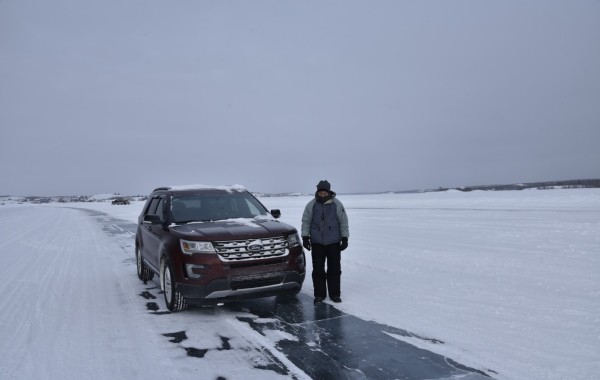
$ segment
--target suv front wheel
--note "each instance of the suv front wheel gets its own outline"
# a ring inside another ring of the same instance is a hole
[[[145,283],[148,281],[152,280],[154,276],[154,272],[147,267],[142,258],[140,248],[136,246],[136,258],[137,270],[138,278],[141,280]]]
[[[163,281],[164,297],[167,308],[172,312],[176,312],[184,310],[187,308],[187,303],[185,299],[179,289],[179,286],[175,283],[175,279],[171,262],[167,259],[165,259],[162,280]]]

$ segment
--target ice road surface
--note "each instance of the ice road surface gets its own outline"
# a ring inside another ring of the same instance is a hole
[[[334,306],[349,314],[433,338],[439,343],[398,335],[393,337],[477,369],[497,379],[594,379],[600,375],[600,189],[571,189],[460,193],[456,192],[392,195],[337,195],[347,208],[350,225],[350,245],[342,256],[342,304]],[[204,313],[200,321],[197,313],[179,313],[158,317],[147,312],[142,285],[135,275],[132,234],[115,237],[103,230],[90,214],[73,208],[93,209],[134,224],[143,204],[137,201],[127,206],[113,206],[109,202],[76,204],[18,205],[7,203],[0,206],[0,276],[0,379],[150,379],[203,378],[254,379],[308,378],[275,348],[279,340],[290,338],[275,331],[262,336],[238,323],[236,318],[256,318],[248,313]],[[260,198],[268,208],[281,208],[283,221],[299,229],[302,210],[310,197]],[[164,321],[174,321],[190,334],[179,345],[203,347],[201,354],[209,360],[189,361],[184,350],[174,350],[171,342],[182,338],[179,330],[162,336]],[[288,373],[267,370],[271,359],[286,364]],[[309,275],[301,293],[312,296],[312,286]],[[224,338],[218,333],[227,331],[232,338]],[[237,348],[233,357],[227,348]]]

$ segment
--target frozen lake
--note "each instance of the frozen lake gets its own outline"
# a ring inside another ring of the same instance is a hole
[[[575,189],[461,193],[456,192],[392,195],[337,195],[347,208],[350,224],[350,246],[342,255],[342,303],[334,307],[345,314],[410,332],[413,336],[388,332],[389,337],[440,355],[498,379],[591,379],[600,374],[600,189]],[[249,342],[260,341],[291,370],[284,374],[249,366],[257,358],[250,354],[236,357],[240,364],[229,368],[221,351],[214,350],[212,364],[182,360],[164,342],[163,332],[145,310],[148,302],[137,295],[145,290],[135,275],[132,233],[110,234],[88,213],[71,209],[75,207],[97,210],[132,226],[141,210],[142,202],[120,207],[103,203],[28,205],[6,204],[0,207],[0,245],[3,259],[0,310],[0,333],[7,338],[0,345],[0,378],[54,378],[51,373],[70,380],[95,372],[98,379],[125,374],[131,378],[171,378],[201,370],[213,377],[240,378],[241,372],[252,378],[307,377],[280,350],[290,338],[280,331],[252,336],[257,332],[239,333]],[[220,311],[205,317],[193,311],[167,316],[174,329],[182,323],[194,345],[213,339],[216,348],[223,344],[217,335],[193,329],[203,317],[208,326],[223,328],[247,311]],[[280,208],[283,221],[299,228],[302,211],[310,197],[260,198],[268,208]],[[69,352],[70,346],[85,338],[97,344],[78,348],[82,352],[94,353],[98,362],[118,360],[114,369],[71,358],[52,360],[49,351]],[[157,361],[181,360],[181,367],[164,374],[148,374],[142,367],[156,365]],[[308,275],[300,299],[312,298],[312,284]],[[96,311],[84,322],[76,317],[82,308]],[[137,343],[131,346],[123,342],[123,337]],[[238,339],[227,343],[244,347]],[[76,291],[87,290],[88,297]],[[154,348],[146,347],[146,339]]]

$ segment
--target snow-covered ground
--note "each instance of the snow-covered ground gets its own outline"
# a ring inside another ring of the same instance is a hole
[[[440,344],[401,336],[393,337],[440,354],[499,379],[593,379],[600,375],[600,189],[576,189],[461,193],[453,192],[393,195],[338,195],[348,211],[351,238],[342,259],[342,303],[335,307],[360,318],[372,320],[444,342]],[[205,324],[186,343],[207,346],[211,361],[187,362],[154,331],[159,330],[157,318],[139,307],[144,286],[136,277],[133,259],[133,235],[110,236],[88,214],[72,208],[89,208],[135,224],[143,203],[137,201],[125,207],[102,203],[28,205],[6,204],[0,206],[0,273],[4,280],[0,285],[0,379],[35,379],[124,378],[165,379],[195,374],[199,378],[266,378],[307,377],[274,348],[278,339],[287,339],[274,331],[272,339],[243,329],[232,320],[238,316],[216,310],[212,314],[187,312],[160,317],[160,323]],[[299,228],[302,211],[309,197],[260,198],[268,208],[281,208],[282,220]],[[293,370],[287,374],[258,370],[244,363],[261,361],[260,345]],[[214,331],[233,330],[229,345],[240,347],[245,356],[233,361],[219,347],[223,342]],[[302,292],[312,296],[312,286],[309,275]]]

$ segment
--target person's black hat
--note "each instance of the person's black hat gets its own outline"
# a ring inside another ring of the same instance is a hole
[[[330,192],[331,187],[330,183],[326,180],[322,180],[318,183],[317,187],[317,191],[320,191],[324,190]]]

